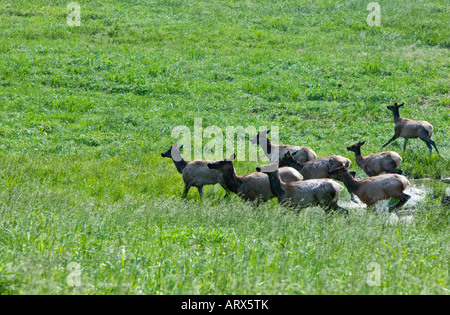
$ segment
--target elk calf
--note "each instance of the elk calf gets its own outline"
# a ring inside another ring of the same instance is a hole
[[[347,217],[348,213],[346,209],[339,207],[337,203],[339,199],[340,193],[343,187],[330,179],[315,179],[286,183],[280,178],[279,170],[273,162],[272,164],[256,168],[257,172],[262,172],[268,175],[272,194],[277,197],[279,203],[301,208],[312,206],[321,206],[327,213],[331,210],[339,211],[344,213]]]
[[[213,170],[218,170],[223,174],[223,178],[229,190],[245,200],[250,201],[266,201],[272,199],[274,196],[270,189],[269,179],[267,175],[260,173],[252,173],[242,176],[237,176],[233,164],[233,160],[237,157],[234,153],[229,159],[225,159],[222,161],[212,162],[207,164],[207,167]],[[286,180],[293,180],[297,181],[302,179],[302,177],[295,169],[288,167],[280,169],[281,176]]]
[[[400,175],[404,172],[396,167],[403,161],[400,155],[393,151],[389,151],[368,155],[363,157],[361,154],[361,147],[365,144],[365,140],[364,142],[359,142],[351,146],[347,147],[347,150],[354,152],[357,165],[370,177],[379,175],[383,172],[400,174]]]
[[[342,166],[330,172],[330,175],[334,178],[342,181],[347,188],[349,192],[353,193],[358,196],[360,200],[370,208],[374,206],[377,202],[391,198],[395,198],[399,200],[397,204],[390,208],[390,212],[403,206],[411,197],[403,192],[410,184],[406,177],[396,174],[387,174],[370,177],[359,180],[356,180],[349,172],[347,166]]]
[[[430,151],[430,155],[432,152],[432,145],[440,157],[441,156],[434,141],[430,139],[432,135],[433,130],[433,126],[429,123],[425,121],[417,121],[405,118],[400,117],[399,110],[400,107],[404,106],[404,103],[399,105],[396,103],[393,105],[387,106],[387,110],[388,109],[393,112],[394,120],[395,124],[394,131],[394,136],[385,144],[381,147],[383,148],[399,137],[403,137],[405,139],[404,141],[403,150],[406,150],[406,146],[409,138],[419,138],[425,142]]]
[[[175,143],[169,150],[161,154],[162,157],[166,157],[172,159],[178,171],[182,175],[185,186],[182,198],[186,197],[189,191],[192,186],[197,187],[197,188],[201,198],[203,195],[203,186],[208,185],[213,185],[218,183],[225,189],[226,193],[225,198],[230,193],[223,179],[222,173],[216,170],[209,169],[206,165],[212,161],[203,161],[199,160],[187,162],[184,160],[180,154],[180,150],[183,146],[179,146]]]
[[[261,131],[254,137],[250,139],[251,143],[261,146],[265,154],[270,160],[272,162],[282,158],[288,151],[292,152],[296,161],[301,163],[316,159],[317,159],[317,155],[312,149],[308,147],[288,145],[276,145],[271,143],[267,136],[270,132],[270,130],[265,131]],[[273,153],[278,152],[278,155]]]
[[[282,159],[278,162],[280,167],[287,166],[294,168],[302,175],[304,180],[313,179],[326,178],[330,178],[329,171],[334,169],[346,163],[350,164],[352,162],[350,160],[344,157],[336,155],[334,156],[329,156],[309,161],[304,163],[300,163],[295,160],[295,156],[293,156],[290,152],[286,152]]]

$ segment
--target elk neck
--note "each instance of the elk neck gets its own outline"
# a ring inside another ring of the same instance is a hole
[[[347,172],[343,174],[343,176],[342,181],[347,188],[350,192],[356,192],[359,187],[359,184],[357,180],[348,172]]]
[[[242,182],[242,181],[236,174],[236,173],[233,166],[231,168],[223,172],[223,178],[226,185],[230,191],[234,193],[238,193],[238,190]]]
[[[260,144],[263,150],[266,155],[270,156],[272,152],[272,145],[269,139],[267,138],[265,139],[266,141],[265,145],[261,143]]]
[[[399,110],[400,109],[396,108],[393,110],[394,122],[396,123],[400,121],[401,119],[399,112]]]
[[[187,165],[188,164],[182,157],[179,153],[176,153],[172,158],[173,161],[176,167],[178,172],[181,173],[182,173],[184,169]]]
[[[363,162],[363,156],[361,154],[361,148],[359,147],[354,151],[355,155],[355,159],[358,165],[361,165]]]
[[[278,170],[276,171],[268,174],[271,192],[279,199],[281,197],[286,194],[286,189],[281,180]]]

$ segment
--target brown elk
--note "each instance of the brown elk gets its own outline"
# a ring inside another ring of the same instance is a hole
[[[180,150],[184,145],[179,146],[175,143],[170,149],[160,155],[172,159],[179,173],[181,173],[185,184],[182,198],[186,197],[189,191],[192,186],[197,187],[197,188],[201,198],[203,195],[203,186],[208,185],[213,185],[218,183],[225,189],[226,193],[225,198],[230,193],[223,179],[222,173],[220,171],[209,169],[206,165],[212,161],[205,161],[199,160],[186,162],[180,154]]]
[[[279,167],[287,166],[295,168],[302,175],[304,180],[313,179],[326,178],[330,178],[328,172],[342,165],[347,163],[351,163],[350,159],[337,155],[324,157],[306,162],[304,163],[300,163],[295,160],[295,156],[293,156],[290,152],[286,152],[282,159],[279,160]]]
[[[337,205],[339,199],[340,193],[343,187],[330,179],[313,179],[288,183],[285,183],[280,177],[279,170],[275,162],[268,165],[255,168],[258,172],[262,172],[268,175],[272,194],[277,197],[279,203],[282,204],[300,208],[320,205],[327,213],[331,210],[342,212],[347,216],[349,211]]]
[[[391,198],[395,198],[399,200],[399,202],[388,210],[392,211],[403,206],[411,197],[403,192],[410,184],[406,177],[396,174],[387,174],[375,176],[357,180],[348,172],[348,167],[344,165],[334,170],[330,171],[332,178],[342,181],[347,188],[349,192],[353,193],[358,196],[360,200],[368,206],[368,208],[372,208],[377,202]]]
[[[261,131],[254,137],[250,139],[251,143],[261,146],[266,156],[273,162],[279,159],[283,158],[286,152],[291,152],[294,156],[295,160],[301,163],[316,159],[317,159],[317,155],[312,149],[308,147],[289,145],[280,145],[272,144],[268,137],[267,137],[271,130],[266,131]],[[279,153],[277,154],[273,153]]]
[[[388,151],[379,153],[375,153],[370,155],[364,156],[361,155],[361,147],[365,144],[365,140],[364,142],[359,142],[351,146],[347,147],[347,150],[354,152],[357,165],[369,176],[375,176],[379,175],[384,172],[389,173],[394,173],[402,175],[403,171],[397,168],[402,161],[401,156],[397,153],[393,151]]]
[[[230,158],[215,162],[208,163],[207,167],[213,170],[217,170],[221,172],[225,183],[230,191],[236,194],[244,200],[249,201],[266,201],[272,199],[274,196],[270,189],[269,180],[267,175],[260,173],[252,173],[241,176],[238,176],[235,171],[233,164],[233,160],[236,158],[236,154],[232,154]],[[297,181],[302,179],[302,177],[295,169],[288,167],[280,169],[281,176],[287,181]]]
[[[432,152],[432,146],[434,147],[439,156],[441,156],[437,148],[436,144],[431,138],[433,130],[433,126],[429,123],[425,121],[418,121],[400,117],[399,111],[400,107],[404,106],[404,103],[399,105],[395,103],[396,104],[387,106],[387,110],[388,109],[393,112],[394,120],[395,124],[394,129],[394,136],[385,144],[381,147],[383,148],[399,137],[403,137],[404,139],[403,150],[406,150],[406,146],[408,142],[408,139],[414,138],[418,138],[425,142],[430,151],[430,155]]]

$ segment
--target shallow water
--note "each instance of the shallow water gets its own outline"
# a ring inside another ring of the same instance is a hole
[[[407,205],[412,206],[417,204],[417,203],[425,198],[427,194],[431,192],[431,188],[426,186],[423,182],[422,184],[421,181],[417,182],[413,181],[415,182],[411,182],[411,185],[403,192],[411,196],[411,198],[408,202]]]

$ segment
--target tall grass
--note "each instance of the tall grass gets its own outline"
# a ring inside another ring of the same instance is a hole
[[[143,201],[125,198],[113,204],[91,199],[80,201],[78,196],[70,194],[63,197],[57,193],[37,189],[12,195],[2,194],[1,213],[2,219],[1,240],[9,246],[2,246],[0,287],[3,294],[68,294],[72,293],[99,294],[360,294],[445,294],[448,283],[448,238],[449,218],[448,211],[435,205],[418,205],[413,217],[352,211],[350,224],[340,215],[327,216],[317,207],[298,213],[281,208],[271,203],[257,207],[234,200],[220,202],[212,198],[201,202],[193,200],[182,201],[172,197],[153,198]],[[68,268],[69,263],[77,263],[80,267],[80,287],[71,287],[66,282],[72,271]],[[372,268],[376,264],[381,271],[378,285],[372,285]]]

